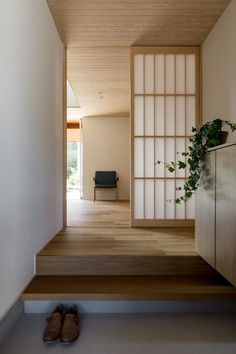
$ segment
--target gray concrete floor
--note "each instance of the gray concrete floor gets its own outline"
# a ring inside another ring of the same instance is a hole
[[[81,318],[81,331],[79,339],[73,344],[68,346],[62,346],[59,342],[49,345],[45,345],[42,341],[41,336],[46,323],[45,321],[46,315],[23,315],[21,319],[10,336],[5,342],[0,351],[1,354],[28,354],[55,353],[100,354],[202,354],[236,354],[236,315],[208,314],[172,314],[112,315],[86,315]]]

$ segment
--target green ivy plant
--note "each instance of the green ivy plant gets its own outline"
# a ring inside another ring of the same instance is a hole
[[[175,203],[179,204],[187,202],[193,195],[196,191],[199,185],[200,181],[201,167],[203,159],[209,149],[220,144],[220,133],[223,126],[224,125],[228,126],[233,133],[236,129],[236,124],[234,124],[229,121],[219,119],[215,119],[215,120],[208,122],[201,126],[199,130],[193,127],[192,130],[193,135],[190,139],[190,144],[188,148],[187,152],[183,152],[179,153],[184,159],[184,161],[179,160],[176,163],[172,161],[170,163],[166,163],[161,161],[157,161],[156,164],[164,163],[166,169],[172,174],[176,169],[189,169],[189,174],[184,185],[180,187],[176,188],[176,190],[183,190],[183,195],[175,199]]]

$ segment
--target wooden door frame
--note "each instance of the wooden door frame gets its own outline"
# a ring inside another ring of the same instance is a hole
[[[63,63],[63,228],[66,228],[67,224],[67,48],[68,47],[64,46]]]

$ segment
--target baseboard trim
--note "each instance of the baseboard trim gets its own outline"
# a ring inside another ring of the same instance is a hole
[[[0,347],[2,346],[5,340],[13,330],[19,319],[23,314],[24,312],[24,305],[23,301],[19,300],[17,300],[7,313],[5,315],[2,319],[0,323]]]
[[[73,304],[77,305],[80,313],[124,313],[195,313],[232,313],[232,312],[236,313],[236,301],[164,301],[104,301],[63,301],[63,304],[69,307]],[[37,313],[49,313],[53,311],[56,306],[62,302],[58,301],[34,301],[28,300],[24,302],[24,312],[28,314]]]

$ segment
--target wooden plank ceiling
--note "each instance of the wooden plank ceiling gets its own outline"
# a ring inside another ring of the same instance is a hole
[[[49,6],[61,37],[68,49],[68,78],[80,102],[84,116],[105,115],[123,115],[129,113],[129,50],[131,45],[200,45],[206,37],[230,1],[229,0],[104,0],[48,0]]]

